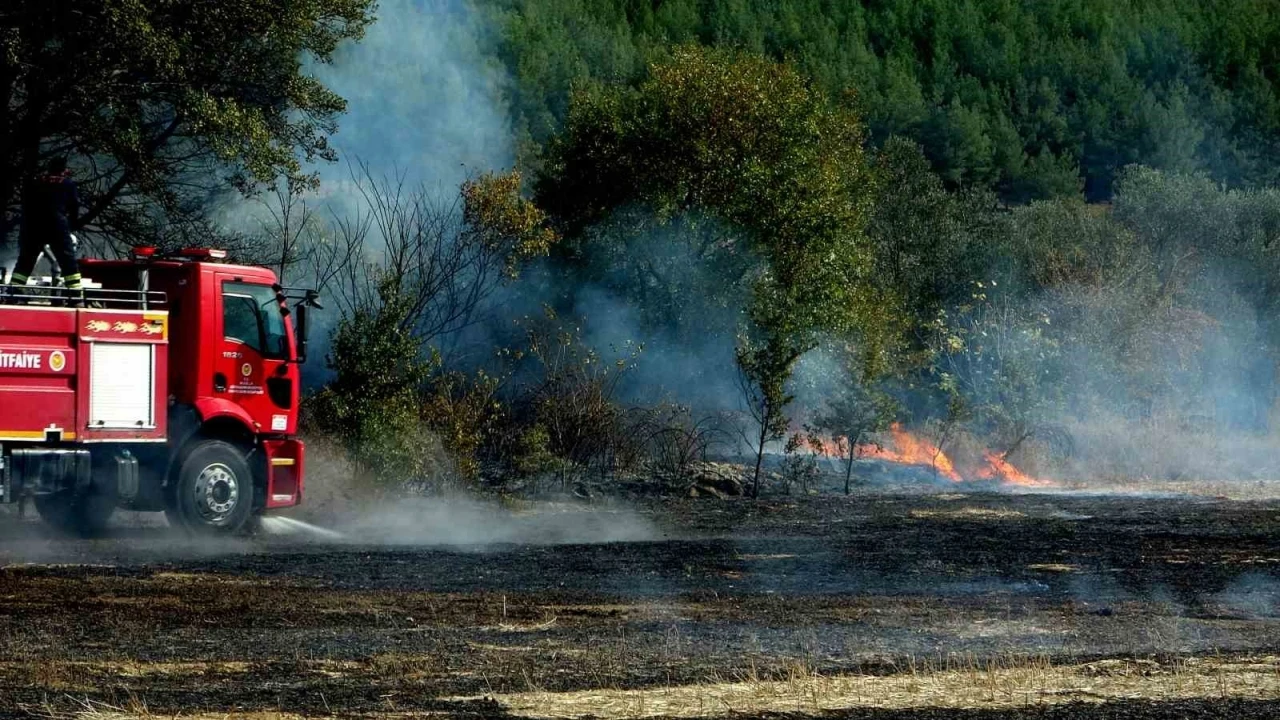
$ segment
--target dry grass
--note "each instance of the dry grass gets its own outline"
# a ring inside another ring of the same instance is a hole
[[[707,717],[738,713],[819,712],[855,708],[906,709],[910,708],[1001,709],[1072,702],[1100,702],[1131,699],[1169,700],[1219,698],[1280,699],[1280,657],[1263,657],[1242,660],[1192,659],[1166,665],[1145,661],[1112,660],[1073,666],[1055,666],[1044,660],[970,661],[967,665],[932,671],[917,667],[889,676],[824,676],[798,664],[784,680],[766,680],[746,676],[735,681],[641,690],[597,690],[561,693],[531,692],[495,697],[515,715],[540,718],[608,717],[612,718],[673,717]]]
[[[1000,520],[1026,517],[1023,512],[1007,509],[972,507],[942,510],[924,509],[914,509],[909,512],[909,517],[917,519],[983,520]]]
[[[856,708],[898,709],[929,708],[998,710],[1073,702],[1100,702],[1145,699],[1162,701],[1228,698],[1268,700],[1280,699],[1280,656],[1250,658],[1192,658],[1169,663],[1141,660],[1115,659],[1058,667],[1043,659],[1016,658],[1000,661],[952,660],[943,667],[907,663],[899,673],[886,676],[825,676],[798,662],[782,679],[763,679],[751,673],[733,680],[714,679],[709,683],[638,690],[592,690],[558,693],[535,690],[493,697],[515,715],[533,718],[571,718],[718,717],[735,713],[811,713]],[[433,664],[430,658],[390,655],[373,658],[367,663],[333,663],[331,676],[419,677],[429,673]],[[240,663],[97,663],[117,674],[136,677],[243,673],[248,667]],[[155,718],[143,702],[135,699],[124,708],[87,702],[74,714],[47,712],[45,717],[81,720],[123,720]],[[301,715],[268,711],[232,713],[199,711],[176,716],[193,719],[293,720]],[[532,651],[536,648],[484,647],[505,652]],[[390,718],[399,714],[375,713],[378,718]]]
[[[1056,665],[1043,658],[1012,657],[998,660],[955,658],[942,663],[906,662],[892,675],[824,675],[799,662],[781,676],[761,677],[753,671],[734,678],[710,678],[707,683],[636,690],[599,689],[568,692],[544,692],[531,682],[528,691],[492,697],[514,716],[533,718],[641,718],[659,716],[683,718],[722,717],[733,714],[814,713],[860,708],[899,710],[918,708],[1002,710],[1076,702],[1101,702],[1133,700],[1280,699],[1280,656],[1188,658],[1164,663],[1148,660],[1114,659],[1074,665]],[[204,709],[176,714],[149,712],[145,702],[135,697],[120,706],[84,701],[78,710],[35,709],[33,714],[55,720],[151,720],[162,716],[195,719],[294,720],[299,714],[270,711],[227,712]],[[421,656],[382,655],[365,662],[318,662],[314,668],[333,678],[418,678],[436,671],[437,661]],[[243,663],[119,663],[93,663],[96,670],[137,677],[236,675],[249,669]],[[476,651],[533,652],[535,647],[472,646]],[[375,712],[364,716],[383,718],[402,717],[402,713]],[[445,701],[468,702],[478,698],[449,698]],[[75,669],[84,671],[89,663],[77,663]]]
[[[279,581],[274,579],[259,579],[212,573],[201,573],[163,571],[152,573],[148,580],[153,582],[182,584],[183,583],[228,585],[247,586],[266,586],[279,585]]]
[[[199,712],[185,713],[177,715],[152,713],[141,701],[135,700],[122,706],[118,706],[94,702],[84,702],[80,710],[70,713],[47,708],[31,712],[33,717],[49,720],[156,720],[163,718],[182,718],[186,720],[304,720],[307,716],[301,714],[272,711],[263,711],[203,713]]]
[[[105,681],[113,681],[124,678],[148,680],[243,675],[251,670],[251,663],[238,661],[142,662],[131,660],[100,660],[96,661],[48,661],[28,662],[12,661],[0,662],[0,680],[36,685],[50,690],[76,691],[96,688]]]
[[[554,627],[558,623],[558,618],[553,616],[539,622],[521,623],[513,623],[503,622],[496,625],[488,626],[480,626],[478,629],[482,631],[509,633],[533,633],[546,631]]]
[[[1027,569],[1044,572],[1063,573],[1070,573],[1077,572],[1081,569],[1075,565],[1059,563],[1036,563],[1027,565]]]

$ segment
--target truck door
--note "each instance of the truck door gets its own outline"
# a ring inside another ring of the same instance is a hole
[[[296,390],[290,364],[290,340],[275,292],[272,287],[219,277],[219,316],[222,326],[221,348],[214,361],[214,395],[224,395],[244,408],[257,425],[260,432],[292,433]]]

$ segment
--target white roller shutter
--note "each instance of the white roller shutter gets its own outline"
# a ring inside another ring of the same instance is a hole
[[[154,346],[149,344],[94,343],[91,348],[90,428],[154,428]]]

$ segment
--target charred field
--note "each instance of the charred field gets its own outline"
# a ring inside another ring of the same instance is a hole
[[[295,716],[640,717],[1077,718],[1276,717],[1280,702],[1280,501],[1078,494],[865,494],[759,500],[652,500],[626,510],[532,504],[511,512],[513,516],[557,515],[575,524],[588,516],[602,527],[642,519],[648,532],[608,543],[570,535],[461,545],[369,543],[357,535],[341,541],[303,534],[258,537],[232,543],[195,543],[154,527],[119,527],[111,537],[93,541],[54,539],[27,522],[4,522],[0,547],[0,717],[291,717]]]

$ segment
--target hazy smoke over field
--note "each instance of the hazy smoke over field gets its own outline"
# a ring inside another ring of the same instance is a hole
[[[299,523],[283,518],[268,521],[264,527],[267,533],[341,543],[370,543],[394,545],[450,545],[481,546],[499,544],[585,544],[655,540],[661,535],[648,519],[632,510],[621,507],[588,507],[570,504],[556,505],[544,503],[524,510],[466,497],[402,498],[390,503],[363,508],[345,509],[315,525]]]
[[[348,110],[333,141],[345,161],[366,163],[379,174],[404,175],[406,182],[438,186],[443,193],[451,193],[471,173],[510,167],[513,161],[511,132],[502,99],[506,82],[505,73],[483,47],[488,31],[477,12],[464,0],[379,0],[376,21],[362,40],[339,49],[331,65],[312,68],[316,76],[328,87],[347,100]],[[326,197],[342,197],[350,175],[345,163],[319,167]]]
[[[680,403],[700,412],[736,410],[740,407],[734,352],[737,332],[743,324],[750,288],[746,282],[730,282],[721,258],[698,249],[703,234],[729,232],[717,223],[704,219],[681,218],[660,224],[648,212],[627,210],[617,214],[627,219],[603,223],[589,242],[605,247],[608,260],[595,260],[574,274],[548,263],[530,269],[523,280],[505,289],[492,305],[499,310],[474,336],[464,339],[483,354],[495,345],[518,343],[523,339],[511,332],[512,320],[539,315],[546,304],[559,308],[561,325],[579,330],[580,343],[597,351],[606,362],[624,360],[627,366],[617,387],[616,400],[626,405],[650,405],[660,402]]]
[[[370,215],[366,193],[370,182],[402,187],[409,194],[421,187],[447,207],[463,181],[482,172],[509,169],[514,163],[513,139],[503,95],[509,90],[506,73],[487,47],[493,31],[468,0],[380,0],[375,21],[361,40],[339,47],[331,64],[309,67],[316,78],[347,101],[347,111],[339,119],[337,133],[330,139],[339,156],[338,163],[319,163],[311,168],[321,180],[318,196],[304,197],[324,224],[338,217],[345,223]],[[324,358],[330,335],[339,317],[331,303],[328,310],[317,315],[313,333],[313,356]],[[307,383],[323,383],[327,372],[320,361],[307,365]],[[376,232],[369,237],[367,251],[372,259],[380,253]],[[271,226],[261,208],[246,213]],[[309,266],[296,270],[301,282],[307,282]],[[233,214],[246,216],[239,206]]]

